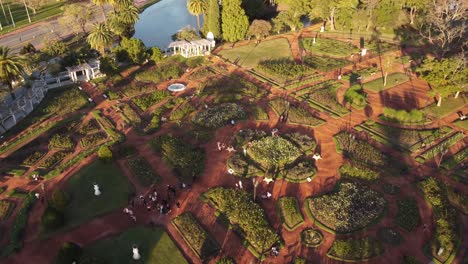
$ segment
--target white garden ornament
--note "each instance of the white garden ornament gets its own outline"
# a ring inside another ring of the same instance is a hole
[[[272,183],[270,182],[274,182],[274,179],[272,178],[268,178],[266,177],[262,180],[268,183],[266,184]]]
[[[98,184],[95,184],[93,185],[94,189],[94,195],[97,196],[101,195],[101,192]]]
[[[132,256],[134,260],[139,260],[141,257],[139,253],[139,250],[137,246],[135,244],[132,249],[133,256]]]

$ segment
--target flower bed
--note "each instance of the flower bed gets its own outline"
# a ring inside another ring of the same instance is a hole
[[[330,89],[323,89],[315,90],[305,96],[305,97],[309,99],[309,105],[314,108],[320,111],[325,111],[336,117],[340,117],[344,115],[349,113],[349,110],[343,106],[337,101],[336,94],[337,87],[334,87]]]
[[[218,244],[207,232],[198,222],[193,215],[189,212],[185,212],[172,219],[172,223],[178,232],[196,255],[202,260],[205,261],[217,255],[220,248]]]
[[[433,178],[429,178],[429,179],[418,183],[418,187],[422,192],[427,202],[432,206],[435,220],[435,229],[432,237],[428,245],[429,249],[428,250],[431,257],[443,263],[450,262],[448,259],[454,257],[460,242],[458,221],[456,211],[451,206],[447,196],[446,187],[444,186]],[[443,248],[443,252],[438,255],[440,248]]]
[[[464,148],[450,157],[446,159],[442,162],[441,167],[447,170],[450,170],[457,166],[459,164],[468,159],[468,148]]]
[[[195,177],[199,176],[203,172],[205,159],[205,153],[202,149],[195,147],[180,139],[169,135],[165,135],[154,138],[150,143],[150,144],[155,152],[162,154],[164,161],[175,170],[176,174],[180,177],[183,182],[187,183],[191,183]]]
[[[364,89],[369,90],[373,92],[378,92],[389,89],[397,85],[399,85],[409,81],[409,77],[406,74],[398,72],[398,73],[389,74],[387,77],[387,83],[385,87],[383,84],[383,78],[379,78],[365,83],[363,85]]]
[[[214,75],[215,75],[215,71],[214,73],[209,67],[203,67],[191,73],[189,77],[187,78],[190,80],[196,80],[208,77]]]
[[[45,156],[45,154],[48,152],[40,151],[35,151],[29,155],[23,160],[22,165],[27,166],[32,166]]]
[[[261,107],[257,105],[253,105],[255,106],[252,106],[252,115],[256,120],[261,121],[265,121],[269,120],[269,117],[267,112]]]
[[[387,244],[389,244],[395,246],[399,245],[403,242],[403,238],[399,232],[390,228],[382,228],[378,230],[377,235],[378,239],[383,242]]]
[[[266,168],[281,167],[294,161],[301,155],[298,148],[288,141],[278,136],[269,136],[258,140],[253,141],[250,146],[247,150],[248,155],[254,160]]]
[[[51,169],[60,162],[65,159],[68,155],[72,153],[72,152],[63,150],[65,151],[58,151],[47,157],[40,165],[40,167],[47,169]]]
[[[279,237],[270,226],[268,222],[266,221],[264,211],[257,203],[253,202],[249,194],[245,191],[218,187],[209,190],[202,195],[218,210],[222,213],[226,215],[230,222],[238,226],[249,245],[249,249],[258,257],[269,250],[271,247],[279,242]]]
[[[139,126],[141,123],[141,117],[137,114],[135,110],[134,110],[127,104],[123,104],[123,108],[121,114],[121,115],[126,122],[133,126]]]
[[[227,165],[228,169],[232,169],[234,175],[249,178],[249,177],[258,176],[262,175],[265,172],[259,168],[254,164],[248,160],[248,158],[239,153],[236,153],[227,160]]]
[[[143,112],[151,106],[157,103],[170,96],[169,92],[165,90],[158,90],[149,95],[145,95],[141,97],[135,98],[132,100]]]
[[[336,192],[317,197],[308,198],[306,201],[306,207],[310,212],[312,217],[318,221],[328,229],[333,232],[342,233],[347,233],[359,230],[379,220],[386,208],[386,202],[382,195],[366,186],[351,182],[342,182]]]
[[[354,162],[358,164],[363,163],[372,166],[383,167],[388,166],[389,158],[378,149],[372,145],[365,141],[356,138],[351,134],[347,132],[343,131],[334,136],[335,141],[339,150],[343,151],[343,154],[349,158]]]
[[[339,170],[340,176],[343,178],[350,178],[359,179],[367,181],[374,181],[380,178],[380,177],[379,173],[372,170],[364,166],[356,164],[355,164],[346,163],[340,167]]]
[[[323,241],[323,237],[322,233],[318,230],[313,229],[309,228],[310,229],[304,229],[301,233],[301,238],[302,244],[303,244],[308,247],[316,247],[320,246]]]
[[[127,163],[133,174],[138,180],[140,184],[146,187],[151,186],[154,182],[159,182],[160,178],[153,170],[146,160],[142,157],[138,157],[133,159],[127,160]]]
[[[386,121],[400,123],[405,124],[423,124],[427,122],[428,120],[425,115],[425,112],[421,110],[416,109],[410,110],[412,111],[407,111],[403,109],[400,110],[387,107],[383,107],[383,112],[381,118],[382,119]]]
[[[301,41],[301,46],[306,50],[310,52],[335,56],[348,56],[353,53],[358,52],[359,49],[355,46],[348,42],[345,42],[333,39],[323,38],[316,38],[315,44],[313,42],[313,38],[302,38]]]
[[[234,103],[226,103],[214,107],[203,110],[197,113],[197,114],[192,120],[195,124],[203,127],[210,128],[215,128],[220,127],[227,124],[230,120],[237,120],[245,118],[245,113],[242,107]]]
[[[287,181],[297,183],[304,182],[308,180],[308,178],[312,179],[316,175],[317,171],[311,160],[303,160],[296,163],[288,165],[281,173],[285,179]]]
[[[135,80],[140,82],[147,83],[157,83],[165,80],[172,79],[176,79],[180,77],[184,72],[181,66],[176,63],[163,63],[165,64],[160,64],[150,69],[143,69],[135,74]]]
[[[287,120],[291,123],[312,126],[316,126],[321,125],[324,121],[318,118],[313,115],[308,111],[302,108],[298,107],[290,106],[289,102],[281,98],[276,98],[278,99],[271,100],[269,103],[273,110],[278,116],[282,115],[287,116]]]
[[[84,148],[92,147],[97,145],[100,142],[106,139],[107,139],[107,137],[106,133],[102,132],[98,132],[96,133],[87,135],[83,137],[80,141],[81,146]]]
[[[288,139],[290,141],[294,144],[305,154],[310,154],[314,152],[317,145],[314,139],[305,134],[303,134],[296,132],[292,132],[294,133],[289,133],[284,135],[284,138]]]
[[[367,98],[367,93],[365,93],[360,85],[354,85],[347,89],[344,96],[344,100],[345,102],[349,102],[353,108],[358,109],[362,109],[366,107],[367,103],[366,96]]]
[[[54,134],[50,140],[48,144],[48,148],[51,149],[71,149],[74,147],[74,143],[69,136],[65,135],[58,134]]]
[[[14,202],[6,200],[0,200],[0,220],[2,221],[7,219],[13,211],[15,207],[16,204]]]
[[[384,248],[380,242],[370,237],[367,237],[359,239],[336,239],[328,251],[327,256],[331,258],[348,262],[362,262],[383,254],[384,252]]]
[[[442,141],[438,144],[433,146],[422,153],[418,156],[416,157],[416,161],[423,163],[432,158],[438,155],[444,151],[448,149],[458,141],[463,138],[464,138],[464,133],[462,132],[457,132],[447,137]]]
[[[398,200],[397,207],[398,208],[397,213],[395,220],[395,223],[406,231],[410,232],[420,224],[420,218],[419,211],[416,200],[411,197],[407,197],[400,200]]]
[[[351,62],[346,60],[333,58],[329,57],[322,57],[314,55],[315,56],[308,56],[304,57],[304,63],[310,67],[314,69],[316,69],[323,72],[328,72],[335,69],[344,67],[350,64],[351,64]]]
[[[300,225],[304,223],[304,219],[300,211],[298,202],[296,198],[294,197],[282,197],[278,200],[277,204],[278,208],[280,212],[279,212],[282,218],[283,224],[284,225],[286,229],[291,231],[295,229]]]
[[[231,95],[238,95],[245,96],[258,99],[263,97],[268,93],[265,90],[250,82],[239,77],[235,75],[228,76],[224,76],[218,79],[210,81],[205,85],[202,91],[202,95],[212,95],[217,98],[217,97]]]
[[[305,95],[313,91],[321,89],[332,89],[341,85],[341,84],[337,82],[334,80],[327,80],[322,82],[321,82],[307,87],[303,89],[297,91],[293,93],[293,95],[294,97],[299,99],[300,98],[304,99],[306,97],[302,97]]]
[[[87,123],[83,124],[78,130],[81,135],[86,135],[98,132],[100,129],[99,125],[95,119],[90,119]]]
[[[183,119],[188,115],[194,111],[195,111],[195,108],[188,102],[187,102],[180,105],[170,113],[169,120],[172,121],[179,121]]]
[[[313,73],[315,72],[312,69],[304,65],[298,64],[293,60],[289,58],[283,58],[281,59],[275,59],[265,60],[260,62],[257,67],[258,70],[274,78],[281,82],[285,82],[289,79],[295,79],[301,76]]]
[[[447,197],[451,204],[457,209],[461,212],[466,215],[468,215],[468,202],[467,204],[468,199],[468,195],[459,190],[455,188],[449,187],[447,185]]]

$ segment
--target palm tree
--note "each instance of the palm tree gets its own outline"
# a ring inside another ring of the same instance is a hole
[[[105,11],[104,6],[108,4],[110,4],[113,2],[110,0],[91,0],[93,3],[94,4],[101,7],[102,14],[105,22],[106,20],[107,22],[107,19]]]
[[[112,12],[109,17],[107,23],[108,26],[110,31],[116,35],[120,37],[122,37],[126,34],[128,27],[128,25],[121,20],[118,13],[116,13]]]
[[[189,12],[190,13],[198,18],[197,19],[198,30],[200,30],[200,20],[199,16],[204,13],[205,13],[207,8],[207,4],[205,0],[188,0],[187,3],[187,8]]]
[[[13,55],[9,54],[10,50],[8,47],[0,46],[0,79],[3,83],[7,85],[10,93],[13,99],[15,99],[15,96],[12,82],[17,80],[21,78],[24,73],[24,60],[20,57]]]
[[[112,0],[112,3],[115,9],[118,9],[116,10],[121,11],[131,6],[133,6],[134,8],[133,1],[131,0]]]
[[[138,8],[133,5],[131,5],[117,12],[122,22],[133,25],[138,20],[139,16],[139,12]]]
[[[89,35],[88,34],[87,40],[91,47],[100,51],[101,55],[105,55],[105,48],[111,46],[111,45],[113,41],[113,35],[105,23],[98,23],[100,24],[95,24]]]

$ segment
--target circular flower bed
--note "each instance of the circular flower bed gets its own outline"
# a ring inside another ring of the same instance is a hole
[[[327,228],[338,233],[346,233],[355,231],[363,228],[376,221],[383,213],[387,203],[380,193],[373,190],[367,186],[351,182],[342,182],[339,187],[339,190],[333,193],[308,199],[306,204],[314,218]]]
[[[253,141],[251,145],[247,151],[250,157],[257,162],[261,164],[267,168],[272,168],[278,166],[283,166],[292,162],[296,160],[301,154],[298,148],[288,141],[278,136],[269,136],[263,138],[259,140]]]
[[[220,127],[226,124],[231,120],[236,120],[245,118],[245,113],[241,106],[234,103],[225,103],[199,112],[193,119],[192,121],[197,125],[208,128],[215,128]]]
[[[317,247],[321,244],[323,240],[323,236],[321,232],[319,230],[311,229],[306,229],[302,231],[301,236],[301,240],[304,245],[308,247]]]

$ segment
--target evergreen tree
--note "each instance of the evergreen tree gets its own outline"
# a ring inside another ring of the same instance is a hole
[[[223,0],[222,19],[222,27],[223,39],[229,42],[233,42],[244,39],[247,32],[249,26],[249,22],[244,10],[242,9],[241,4],[241,0]]]
[[[204,26],[203,27],[203,31],[205,35],[209,32],[212,32],[215,38],[220,38],[221,36],[220,19],[220,13],[218,0],[208,0],[208,4],[207,13],[205,16]]]

